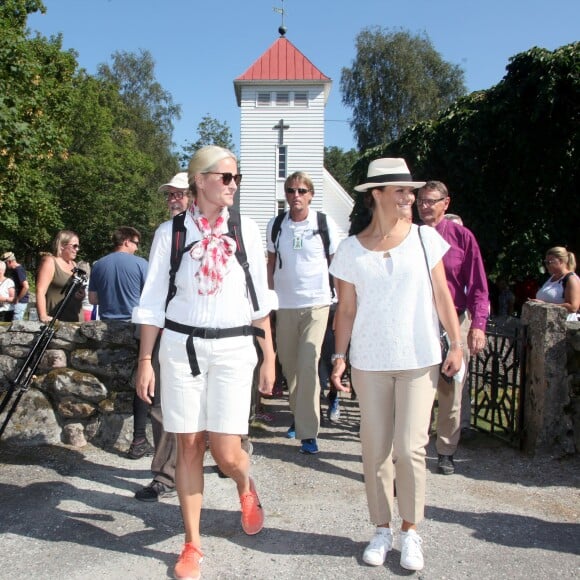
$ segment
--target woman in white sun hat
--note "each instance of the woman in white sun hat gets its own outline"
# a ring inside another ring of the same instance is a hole
[[[346,239],[339,245],[330,268],[337,287],[339,300],[336,314],[332,380],[337,390],[345,390],[341,382],[349,343],[352,382],[356,389],[361,413],[361,440],[366,493],[371,520],[378,527],[363,555],[366,564],[380,566],[394,543],[390,525],[394,515],[394,482],[396,471],[398,510],[403,521],[401,531],[401,567],[420,571],[423,567],[422,541],[415,528],[424,516],[426,474],[425,457],[429,423],[441,361],[439,334],[439,319],[449,335],[450,351],[440,370],[450,377],[460,370],[464,345],[460,343],[460,329],[455,309],[449,292],[441,259],[449,247],[434,229],[412,225],[412,206],[415,200],[414,190],[425,184],[413,181],[404,159],[386,158],[370,162],[366,182],[354,188],[363,194],[366,207],[371,211],[371,222],[361,232]]]

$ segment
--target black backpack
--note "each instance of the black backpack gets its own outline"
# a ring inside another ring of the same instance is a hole
[[[175,285],[175,276],[181,264],[183,255],[193,246],[193,243],[185,246],[186,233],[185,222],[186,211],[185,211],[173,217],[172,224],[172,237],[168,292],[166,302],[166,308],[169,303],[176,293],[177,289]],[[236,250],[235,255],[244,272],[248,291],[251,299],[254,311],[259,310],[259,305],[250,271],[242,236],[241,219],[240,213],[237,210],[229,209],[228,231],[225,235],[231,237],[236,243]]]
[[[327,217],[325,213],[317,211],[317,225],[318,229],[314,231],[314,235],[320,235],[321,237],[327,262],[330,266],[330,240],[327,221]],[[272,227],[271,236],[271,240],[275,247],[275,252],[278,259],[278,267],[282,268],[282,261],[278,249],[280,233],[283,219],[284,219],[288,212],[284,212],[276,216]]]

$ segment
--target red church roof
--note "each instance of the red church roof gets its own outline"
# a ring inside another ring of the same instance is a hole
[[[330,81],[330,78],[325,75],[288,40],[284,37],[280,37],[271,45],[269,49],[252,64],[241,76],[237,77],[234,81],[293,81],[297,80],[304,81]]]
[[[294,82],[310,84],[324,84],[325,103],[328,96],[332,82],[330,78],[325,75],[289,41],[284,37],[279,37],[262,56],[261,56],[241,75],[234,80],[234,85],[238,106],[241,102],[241,87],[246,83],[256,82],[262,84],[276,82],[288,84]]]

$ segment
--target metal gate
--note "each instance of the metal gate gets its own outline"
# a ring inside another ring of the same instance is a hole
[[[469,379],[469,391],[471,403],[471,425],[476,429],[487,432],[513,445],[520,446],[523,424],[525,372],[526,328],[520,324],[507,326],[490,322],[486,330],[487,347],[476,356],[470,358]]]

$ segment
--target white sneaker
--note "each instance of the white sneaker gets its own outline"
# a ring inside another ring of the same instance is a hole
[[[401,532],[401,554],[400,565],[405,569],[417,571],[423,569],[424,565],[424,561],[422,547],[421,548],[422,541],[421,537],[412,529],[407,532]]]
[[[374,535],[363,554],[363,561],[367,564],[373,566],[379,566],[384,564],[387,553],[392,549],[393,539],[392,530],[389,528],[377,527]]]

